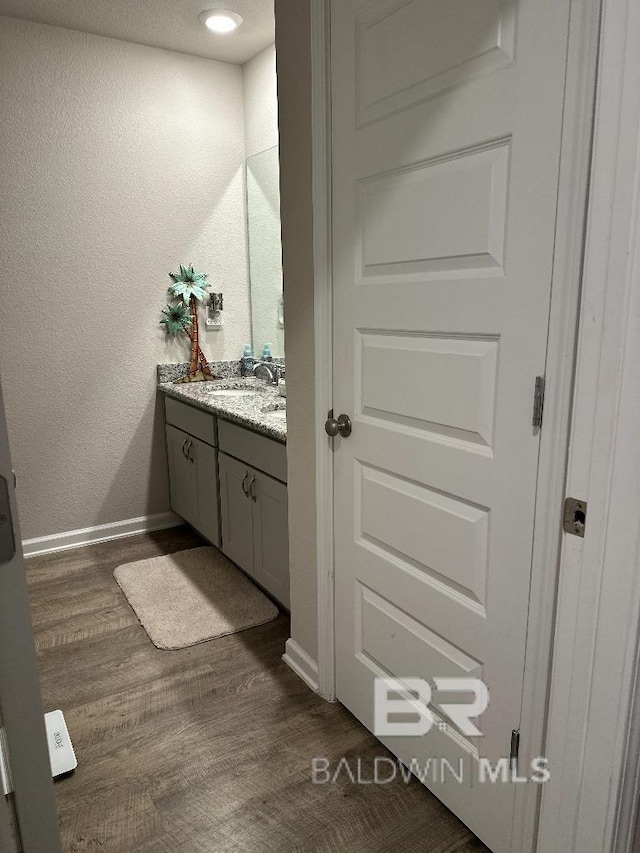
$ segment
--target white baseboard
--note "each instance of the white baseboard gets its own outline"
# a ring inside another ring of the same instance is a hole
[[[165,512],[96,526],[52,535],[24,540],[22,544],[23,552],[25,557],[31,557],[79,547],[86,545],[122,538],[138,534],[177,526],[184,523],[182,519],[173,512]]]
[[[284,661],[314,692],[318,692],[318,665],[293,639],[289,638],[286,643],[286,650],[283,656]]]

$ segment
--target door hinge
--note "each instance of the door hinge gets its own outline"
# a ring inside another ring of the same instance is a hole
[[[544,402],[545,380],[544,376],[537,376],[535,380],[534,395],[532,419],[532,426],[538,428],[542,427]]]
[[[6,746],[6,737],[4,728],[0,727],[0,793],[6,797],[13,791],[13,787],[10,768]]]
[[[585,534],[587,506],[587,502],[576,499],[571,497],[567,497],[564,502],[563,519],[563,530],[567,533],[578,536],[583,538]]]
[[[0,564],[8,562],[15,556],[16,548],[12,519],[9,486],[4,477],[0,476]]]
[[[511,732],[510,755],[510,768],[512,772],[517,775],[518,767],[518,762],[520,739],[520,730],[515,729]]]

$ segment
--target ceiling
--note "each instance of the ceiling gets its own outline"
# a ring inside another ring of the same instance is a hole
[[[273,0],[182,0],[0,0],[0,14],[118,39],[238,64],[246,62],[274,41],[274,19]],[[214,35],[197,19],[201,11],[214,8],[229,9],[241,15],[245,21],[235,32],[225,35]]]

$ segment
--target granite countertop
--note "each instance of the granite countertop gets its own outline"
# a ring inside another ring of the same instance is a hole
[[[238,424],[282,443],[286,443],[287,433],[286,416],[273,413],[285,411],[286,399],[279,395],[276,387],[254,378],[228,378],[214,381],[176,384],[170,381],[159,382],[158,389],[163,393],[175,399],[211,413],[218,417]],[[227,390],[250,390],[254,392],[245,396],[226,395],[211,392],[221,392]]]

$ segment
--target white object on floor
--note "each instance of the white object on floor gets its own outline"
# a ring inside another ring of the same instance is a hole
[[[54,778],[63,774],[70,772],[76,768],[78,763],[76,757],[63,714],[61,710],[55,710],[45,714],[45,723],[52,774]]]

